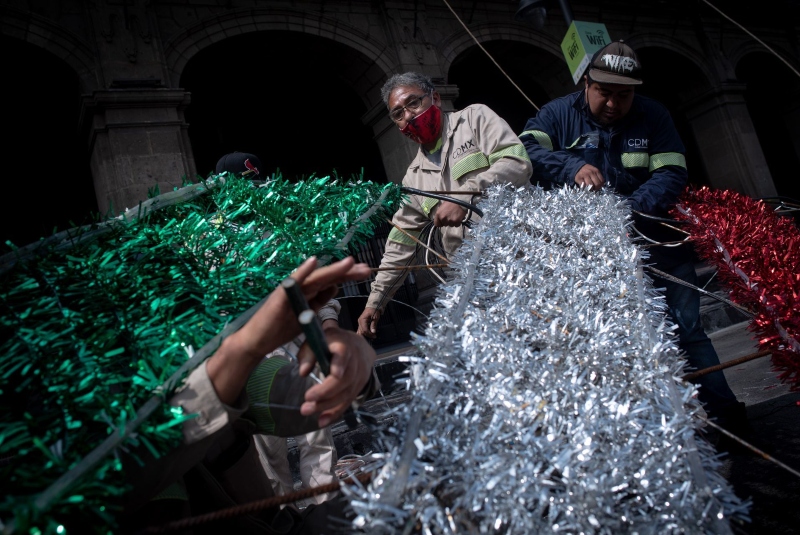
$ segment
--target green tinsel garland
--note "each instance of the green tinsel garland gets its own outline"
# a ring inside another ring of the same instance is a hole
[[[223,174],[209,180],[208,185],[188,186],[204,193],[191,199],[148,212],[141,210],[138,219],[113,221],[87,239],[72,239],[69,247],[44,242],[35,255],[16,264],[0,276],[0,378],[0,477],[4,490],[0,518],[7,524],[13,518],[18,532],[63,532],[65,526],[85,526],[87,518],[96,532],[108,532],[114,521],[110,499],[126,491],[119,452],[105,458],[44,511],[35,508],[32,499],[73,467],[105,439],[134,418],[137,409],[187,360],[187,347],[200,348],[232,320],[260,300],[309,255],[340,258],[347,255],[342,239],[356,245],[371,235],[374,225],[396,209],[401,201],[400,187],[379,185],[361,180],[342,182],[321,178],[293,184],[277,176],[258,188],[250,181]],[[188,417],[164,404],[124,444],[124,451],[135,459],[143,447],[156,457],[175,447],[181,440],[180,423]]]

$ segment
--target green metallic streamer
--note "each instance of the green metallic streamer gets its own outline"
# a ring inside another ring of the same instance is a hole
[[[18,532],[41,533],[86,532],[106,533],[114,528],[115,501],[126,492],[124,469],[143,457],[164,455],[181,441],[180,423],[188,417],[161,401],[171,393],[187,366],[187,347],[204,348],[224,327],[266,297],[306,257],[341,258],[347,255],[347,245],[357,245],[372,235],[374,227],[402,203],[399,187],[360,180],[338,181],[326,177],[291,183],[276,175],[262,185],[226,173],[150,200],[120,217],[89,228],[71,230],[63,240],[52,238],[19,250],[15,258],[0,258],[0,379],[0,479],[3,483],[0,517],[7,527],[12,521]],[[41,493],[96,452],[99,446],[127,428],[125,438],[63,492]],[[152,415],[140,417],[149,402]]]

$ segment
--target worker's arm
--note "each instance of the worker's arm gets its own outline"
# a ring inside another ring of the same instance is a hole
[[[300,327],[290,305],[286,294],[281,288],[272,293],[264,304],[241,329],[226,339],[207,363],[208,376],[221,402],[227,404],[233,403],[242,391],[250,375],[266,354],[288,342],[300,333]],[[338,284],[350,280],[362,280],[370,274],[367,264],[356,264],[351,257],[316,270],[317,264],[316,258],[312,257],[301,265],[291,276],[298,281],[311,307],[317,310],[331,299],[338,292]]]
[[[632,193],[629,200],[632,208],[641,212],[656,215],[666,215],[669,209],[673,207],[686,186],[688,175],[685,157],[685,149],[667,109],[657,105],[648,117],[649,145],[649,178],[637,189]]]
[[[416,250],[416,244],[408,235],[419,238],[421,231],[430,220],[426,211],[431,209],[436,203],[429,203],[430,198],[425,198],[420,201],[418,197],[414,197],[411,201],[403,205],[395,214],[392,221],[395,226],[390,230],[380,268],[393,268],[407,266],[413,262]],[[364,310],[358,319],[358,334],[373,339],[377,330],[377,324],[386,307],[409,273],[408,270],[385,270],[377,272],[371,287],[371,291]],[[405,233],[395,228],[400,227]]]
[[[560,108],[563,103],[556,105],[552,103],[542,107],[535,117],[529,120],[520,136],[530,158],[533,168],[532,182],[540,182],[542,186],[561,185],[571,185],[575,183],[575,177],[587,163],[581,158],[567,151],[565,147],[561,146],[559,133],[563,130],[562,121],[567,121],[566,117],[561,117]]]
[[[479,159],[481,152],[488,161],[488,166],[478,173],[466,175],[462,185],[463,189],[483,191],[490,186],[499,183],[509,183],[517,187],[527,185],[531,176],[532,168],[530,159],[520,139],[505,121],[487,106],[477,105],[470,108],[470,121],[476,142],[480,151],[472,156]],[[460,181],[456,167],[467,163],[462,160],[451,169],[451,176]]]
[[[376,354],[364,338],[351,331],[342,330],[329,319],[324,326],[325,337],[332,355],[330,374],[319,383],[308,375],[316,364],[315,356],[307,344],[303,344],[297,354],[298,362],[278,355],[263,360],[255,370],[248,381],[246,390],[251,405],[243,417],[253,422],[257,433],[286,437],[300,435],[324,427],[339,418],[344,410],[361,395],[371,397],[379,386],[372,372]]]
[[[322,383],[316,384],[305,393],[305,401],[300,409],[303,416],[318,415],[318,426],[323,427],[329,425],[340,417],[357,398],[368,399],[378,389],[377,379],[373,371],[376,354],[364,337],[352,332],[338,328],[329,328],[324,332],[332,355],[330,372]],[[316,363],[311,348],[307,344],[302,347],[298,356],[300,363],[300,375],[308,375]]]
[[[450,164],[450,178],[463,190],[482,191],[494,184],[507,183],[520,187],[527,185],[531,175],[532,167],[525,148],[519,138],[502,118],[485,105],[474,105],[465,109],[462,116],[471,130],[476,150],[461,156]],[[434,223],[437,227],[448,226],[460,227],[468,213],[466,208],[443,200],[435,208]],[[459,199],[475,203],[480,200],[480,194],[469,199],[459,195]]]
[[[147,459],[145,466],[130,470],[125,474],[132,487],[126,506],[133,511],[204,458],[208,450],[248,408],[248,397],[243,392],[245,382],[267,353],[284,344],[300,333],[300,328],[283,290],[275,290],[252,318],[238,331],[227,338],[212,356],[193,371],[180,388],[168,401],[171,406],[182,409],[183,414],[191,417],[183,422],[183,445],[163,457]],[[335,294],[338,284],[347,280],[360,280],[369,275],[369,267],[363,264],[354,264],[352,257],[315,271],[316,259],[312,258],[301,265],[292,276],[298,280],[309,304],[317,310]],[[330,346],[334,354],[344,352],[337,341]],[[359,355],[364,362],[373,359],[372,354]],[[301,397],[297,404],[298,408],[305,401]],[[351,345],[358,341],[348,340],[344,343]],[[362,351],[362,347],[358,344],[355,351]]]

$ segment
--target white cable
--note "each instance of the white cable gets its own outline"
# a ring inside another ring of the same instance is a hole
[[[485,48],[481,44],[467,26],[453,9],[447,0],[443,0],[444,3],[476,44],[488,57],[507,79],[538,112],[539,108],[502,68],[499,64]]]
[[[702,0],[703,2],[716,11],[726,19],[738,27],[763,46],[791,69],[800,78],[800,72],[768,45],[763,41],[743,26],[724,13],[718,8],[712,4],[707,0]]]
[[[432,238],[437,229],[435,226],[428,234],[428,238],[427,243],[428,248],[425,253],[425,261],[428,266],[432,263],[429,257],[430,251],[432,246],[431,244]],[[436,273],[434,268],[428,268],[432,275],[438,279],[443,285],[447,282],[443,278]]]

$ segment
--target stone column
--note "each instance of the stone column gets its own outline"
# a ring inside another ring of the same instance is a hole
[[[371,127],[374,133],[374,138],[379,148],[388,180],[400,184],[405,174],[407,168],[416,153],[418,146],[401,133],[394,122],[389,118],[387,109],[383,102],[379,102],[361,117],[363,123]]]
[[[442,103],[442,110],[446,112],[450,112],[455,110],[453,102],[458,98],[459,90],[457,85],[447,84],[440,84],[436,83],[436,90],[440,95]]]
[[[90,96],[84,97],[81,121],[83,126],[82,131],[88,134],[91,167],[99,209],[104,214],[111,208],[115,215],[147,199],[149,190],[157,186],[162,194],[182,185],[183,177],[195,178],[194,161],[183,111],[190,102],[190,94],[182,89],[153,88],[149,89],[113,89],[96,91]]]
[[[724,84],[698,98],[685,107],[687,117],[694,132],[711,185],[721,189],[731,189],[755,198],[772,196],[776,195],[776,190],[744,99],[744,84]]]

